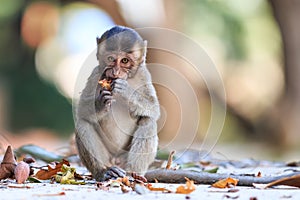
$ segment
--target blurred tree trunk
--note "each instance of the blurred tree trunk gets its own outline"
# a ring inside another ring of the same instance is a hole
[[[283,132],[280,134],[284,134],[285,143],[291,145],[299,143],[300,139],[300,132],[299,134],[300,126],[300,81],[299,77],[300,73],[300,26],[299,22],[300,16],[300,0],[270,0],[270,3],[273,9],[273,13],[278,23],[282,38],[283,44],[283,58],[285,81],[285,93],[283,94],[283,98],[279,105],[277,116],[279,120],[279,124]],[[276,125],[276,121],[274,121],[274,125]]]

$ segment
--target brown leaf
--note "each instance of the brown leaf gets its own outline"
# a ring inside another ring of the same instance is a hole
[[[131,185],[129,179],[129,178],[130,177],[127,176],[123,177],[117,178],[117,181],[125,185],[126,186],[130,187]]]
[[[14,171],[15,178],[18,184],[24,183],[27,179],[29,177],[30,169],[28,164],[23,161],[22,161],[18,163]]]
[[[183,185],[178,187],[176,190],[176,193],[183,194],[189,194],[195,190],[196,188],[194,184],[194,181],[191,180],[185,177],[186,181],[186,185],[184,187]]]
[[[224,179],[218,181],[212,185],[212,187],[219,188],[228,188],[233,185],[234,186],[236,186],[239,180],[238,179],[230,178],[231,177]]]
[[[37,172],[35,176],[37,179],[44,180],[50,179],[51,177],[57,174],[57,172],[61,172],[61,169],[63,165],[64,164],[68,166],[70,166],[69,162],[68,161],[63,159],[60,163],[55,163],[54,166],[51,166],[49,163],[47,167],[48,167],[47,171],[46,169],[41,169]]]
[[[266,188],[278,185],[284,185],[288,186],[299,187],[300,189],[300,175],[296,175],[289,177],[280,179],[272,182],[268,184],[267,184],[265,188]]]
[[[12,150],[11,146],[8,146],[6,151],[2,163],[1,161],[0,172],[0,180],[3,179],[9,178],[13,176],[15,167],[16,167],[16,161],[14,157],[14,154]]]

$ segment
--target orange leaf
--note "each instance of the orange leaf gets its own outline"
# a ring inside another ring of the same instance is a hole
[[[147,184],[147,188],[151,191],[159,191],[169,193],[171,193],[171,191],[165,188],[157,187],[153,187],[152,184]]]
[[[68,161],[63,159],[60,163],[55,163],[53,167],[52,168],[50,164],[48,164],[48,168],[47,170],[45,169],[41,169],[37,172],[35,176],[37,179],[44,180],[50,179],[51,177],[57,174],[57,172],[60,172],[61,170],[62,165],[64,164],[68,166],[70,166],[69,162]]]
[[[230,178],[220,180],[213,184],[212,187],[221,188],[227,188],[231,186],[232,185],[236,186],[239,180],[237,179],[232,178],[228,177]]]
[[[196,188],[194,184],[194,181],[190,180],[189,179],[185,177],[186,181],[186,185],[184,187],[183,185],[178,187],[176,190],[176,193],[183,194],[189,194],[195,190]]]
[[[129,179],[129,177],[127,176],[123,176],[125,177],[121,177],[117,178],[117,181],[129,187],[131,185]]]

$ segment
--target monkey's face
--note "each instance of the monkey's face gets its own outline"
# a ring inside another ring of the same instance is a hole
[[[106,54],[103,59],[104,62],[106,67],[105,70],[105,75],[107,78],[116,79],[116,78],[127,79],[130,71],[134,66],[136,64],[134,63],[132,55],[129,53],[122,52],[118,53],[116,52],[112,52],[107,54]]]
[[[97,57],[100,66],[104,66],[105,70],[104,72],[104,76],[109,79],[118,79],[116,78],[125,79],[130,78],[134,76],[139,66],[145,61],[145,57],[147,42],[143,40],[140,36],[135,30],[129,28],[118,26],[116,26],[111,29],[105,32],[101,37],[102,38],[97,38]]]
[[[116,78],[125,79],[130,78],[134,75],[140,64],[141,60],[141,51],[139,50],[140,51],[122,52],[124,51],[118,52],[108,52],[101,58],[104,62],[105,68],[105,77],[109,78],[110,79],[118,79]]]

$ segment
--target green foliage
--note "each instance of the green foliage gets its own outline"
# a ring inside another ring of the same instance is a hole
[[[61,133],[71,133],[73,129],[72,107],[69,101],[61,95],[53,85],[47,84],[39,78],[35,70],[34,57],[34,50],[24,45],[20,35],[21,17],[26,6],[24,1],[12,1],[8,4],[2,4],[0,11],[0,26],[1,30],[0,35],[0,81],[7,92],[8,105],[6,105],[9,113],[9,127],[12,131],[16,131],[24,129],[37,127],[48,128]],[[5,11],[6,8],[10,10]]]
[[[278,44],[279,39],[278,37],[278,33],[274,24],[271,12],[267,1],[262,0],[250,1],[242,1],[228,0],[224,1],[218,0],[187,0],[185,6],[185,16],[183,16],[184,20],[185,30],[195,38],[202,42],[207,39],[211,39],[215,40],[223,46],[226,53],[227,59],[240,60],[245,60],[254,51],[263,47],[265,51],[276,51],[279,47],[273,44]],[[267,30],[268,36],[264,35]],[[271,45],[268,41],[272,41]],[[252,47],[256,44],[255,48]],[[264,48],[267,46],[268,49]]]

